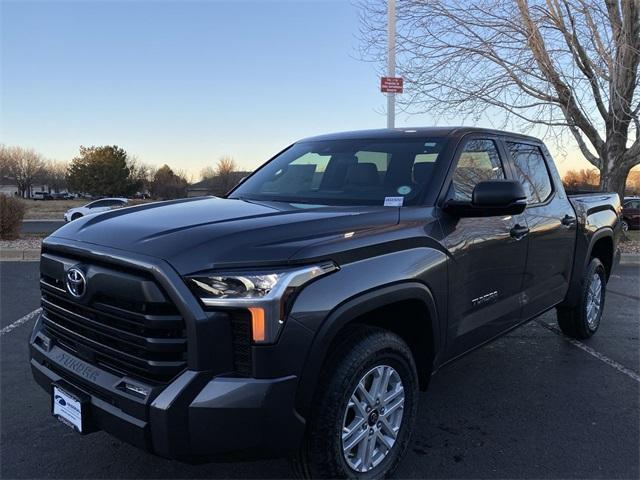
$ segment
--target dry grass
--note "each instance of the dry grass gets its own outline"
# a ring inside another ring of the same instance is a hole
[[[46,201],[26,200],[24,201],[27,208],[24,219],[52,219],[63,220],[63,215],[68,209],[84,205],[90,202],[89,200],[83,199],[78,199],[74,200],[50,200]]]
[[[49,200],[45,201],[25,200],[26,207],[27,207],[24,219],[28,220],[45,219],[63,220],[63,214],[69,209],[85,205],[91,202],[93,200],[83,199],[76,199],[72,200]],[[129,200],[129,206],[136,205],[143,203],[147,203],[151,200]]]

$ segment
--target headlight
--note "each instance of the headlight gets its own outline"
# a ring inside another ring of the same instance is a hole
[[[252,319],[252,337],[254,342],[267,343],[275,341],[284,322],[287,300],[301,287],[311,281],[339,269],[333,262],[291,269],[277,269],[259,272],[245,272],[241,271],[229,272],[209,272],[189,276],[186,280],[189,287],[206,307],[243,308],[250,312]]]
[[[209,299],[222,298],[262,298],[271,292],[283,275],[282,273],[271,273],[273,274],[249,275],[213,275],[205,277],[194,277],[190,279],[192,283],[200,292],[202,297]]]

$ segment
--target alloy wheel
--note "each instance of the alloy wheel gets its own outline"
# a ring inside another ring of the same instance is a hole
[[[598,326],[600,317],[599,315],[602,302],[602,280],[600,275],[595,271],[590,281],[587,294],[586,309],[586,314],[588,326],[592,330],[596,330]]]
[[[349,467],[358,472],[367,472],[379,465],[390,453],[397,439],[402,422],[405,398],[405,393],[401,377],[393,367],[386,365],[379,365],[370,370],[360,379],[348,400],[343,419],[341,438],[344,458]]]

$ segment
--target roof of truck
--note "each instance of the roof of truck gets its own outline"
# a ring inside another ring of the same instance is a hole
[[[412,127],[388,129],[377,129],[340,132],[325,134],[306,138],[299,141],[336,140],[361,139],[384,139],[407,138],[440,137],[461,137],[468,134],[475,133],[481,133],[504,136],[515,137],[532,141],[541,142],[537,138],[517,133],[485,128],[476,127],[454,126],[449,126],[445,127]]]

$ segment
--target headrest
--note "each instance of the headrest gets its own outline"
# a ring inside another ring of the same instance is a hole
[[[378,171],[376,165],[372,163],[357,163],[349,168],[346,179],[346,184],[350,185],[367,186],[378,185],[379,179]]]
[[[418,184],[422,184],[427,182],[431,177],[436,163],[430,162],[422,162],[414,164],[413,168],[413,172],[414,182]]]

